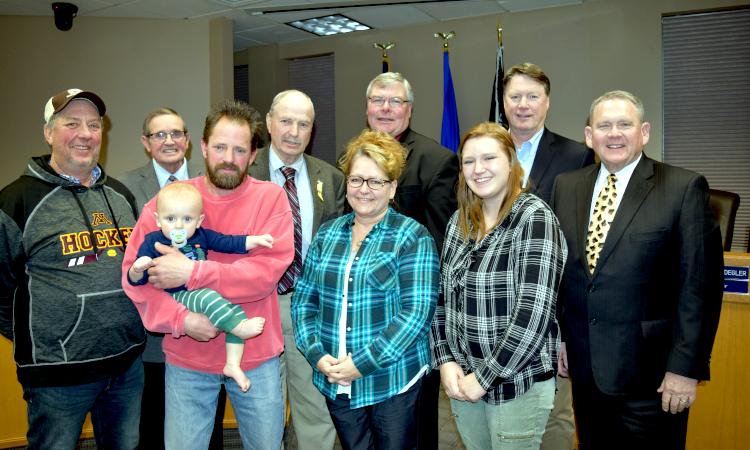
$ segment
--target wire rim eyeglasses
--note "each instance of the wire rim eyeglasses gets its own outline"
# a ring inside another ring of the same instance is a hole
[[[181,130],[175,130],[168,133],[163,131],[149,134],[146,135],[147,138],[151,138],[155,141],[162,142],[166,141],[167,137],[171,137],[173,141],[180,141],[184,139],[186,135],[186,132]]]

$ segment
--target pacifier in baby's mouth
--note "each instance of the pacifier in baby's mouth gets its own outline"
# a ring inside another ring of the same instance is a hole
[[[179,230],[175,229],[175,230],[170,231],[170,236],[172,245],[176,248],[180,248],[184,247],[187,243],[187,231],[183,229]]]

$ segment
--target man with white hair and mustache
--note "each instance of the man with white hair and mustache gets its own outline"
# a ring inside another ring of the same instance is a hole
[[[312,238],[321,224],[341,216],[344,211],[346,187],[343,173],[327,163],[304,153],[310,141],[315,116],[313,103],[306,94],[295,90],[286,90],[275,96],[265,121],[272,141],[267,147],[259,149],[255,159],[248,169],[248,174],[255,179],[276,183],[287,191],[292,209],[298,208],[296,214],[300,221],[295,220],[295,258],[277,287],[281,317],[281,325],[285,348],[280,358],[282,393],[282,403],[285,407],[288,394],[293,425],[300,450],[329,450],[333,448],[336,434],[324,397],[312,382],[312,368],[305,357],[297,348],[291,318],[291,299],[298,276]],[[294,190],[294,199],[290,193],[289,189]]]

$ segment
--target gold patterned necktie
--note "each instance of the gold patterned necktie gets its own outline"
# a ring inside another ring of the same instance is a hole
[[[607,176],[607,183],[602,189],[598,195],[590,222],[588,230],[586,246],[586,255],[590,273],[593,274],[598,261],[600,252],[604,245],[606,237],[615,215],[617,208],[617,194],[615,185],[617,178],[613,173]]]

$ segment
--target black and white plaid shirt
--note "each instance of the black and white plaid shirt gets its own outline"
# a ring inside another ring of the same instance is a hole
[[[567,246],[556,217],[544,201],[531,194],[521,194],[515,201],[507,217],[480,242],[468,241],[463,238],[458,227],[458,212],[453,215],[448,226],[442,255],[440,297],[430,336],[434,369],[447,362],[456,361],[466,374],[475,373],[478,382],[488,392],[482,399],[489,404],[497,405],[521,396],[541,377],[548,377],[557,370],[557,358],[560,345],[559,328],[555,315],[557,294],[567,255]]]

